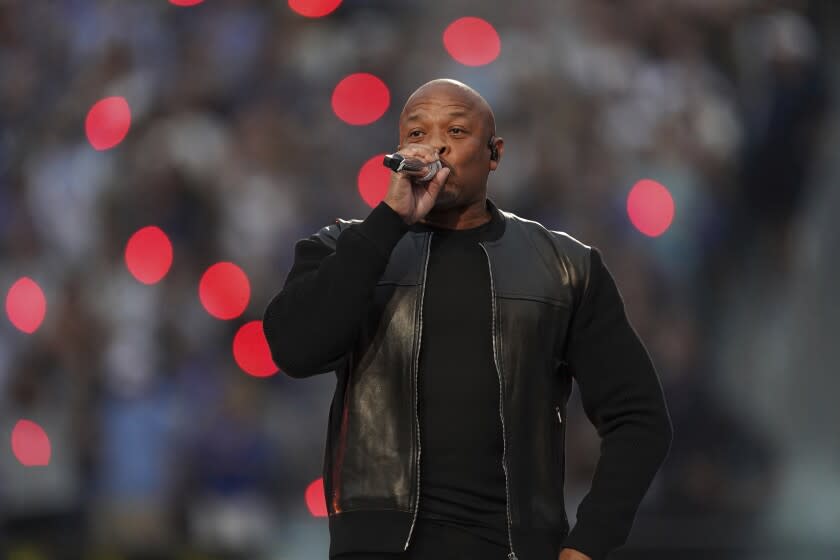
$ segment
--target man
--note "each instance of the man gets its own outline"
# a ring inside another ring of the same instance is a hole
[[[338,381],[329,415],[323,474],[329,521],[331,559],[600,560],[626,540],[638,507],[671,444],[672,426],[657,374],[646,350],[626,317],[622,299],[598,249],[500,209],[486,195],[487,174],[496,169],[505,150],[488,103],[471,88],[454,80],[435,80],[420,87],[409,98],[400,116],[400,154],[430,162],[439,160],[444,167],[426,185],[405,174],[392,174],[387,195],[365,220],[339,220],[296,244],[295,261],[283,287],[266,308],[263,325],[275,363],[292,378],[334,371]],[[601,454],[589,493],[579,506],[575,528],[570,533],[563,498],[565,416],[573,378],[577,380],[586,414],[602,438]]]

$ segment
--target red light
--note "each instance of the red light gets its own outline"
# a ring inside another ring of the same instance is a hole
[[[392,171],[382,164],[385,153],[375,156],[364,163],[359,171],[357,180],[358,190],[365,203],[372,208],[378,205],[384,198],[387,193]]]
[[[270,355],[270,350],[262,328],[262,321],[256,320],[245,324],[237,331],[233,343],[233,352],[235,361],[244,372],[255,377],[267,377],[277,373],[278,369]]]
[[[340,81],[335,88],[332,97],[332,107],[334,112],[341,120],[353,125],[366,125],[378,120],[386,111],[390,102],[390,92],[384,82],[374,75],[367,73],[356,73],[347,76]]]
[[[333,12],[341,4],[342,0],[288,0],[289,7],[295,12],[305,17],[316,18],[325,16]]]
[[[644,179],[637,182],[629,192],[627,200],[627,210],[630,221],[641,233],[653,237],[657,237],[666,231],[672,223],[675,211],[673,198],[667,188],[655,181],[648,179]]]
[[[238,317],[245,311],[250,299],[250,284],[247,276],[241,268],[231,262],[221,262],[213,265],[207,269],[200,280],[199,293],[200,300],[207,311],[213,316],[220,319],[232,319]]]
[[[106,150],[118,145],[126,136],[130,128],[131,116],[129,105],[124,97],[108,97],[97,102],[89,111],[85,123],[87,136],[90,143],[96,150]]]
[[[475,17],[463,17],[451,23],[445,30],[443,34],[443,41],[446,51],[457,61],[468,66],[479,66],[488,64],[498,57],[501,47],[499,35],[494,27],[488,21]]]
[[[205,0],[168,0],[172,4],[181,7],[188,7],[197,5],[203,2]]]
[[[173,247],[168,237],[158,226],[147,226],[139,230],[132,235],[126,245],[125,254],[126,265],[131,274],[140,282],[146,284],[154,284],[161,280],[167,273],[171,266],[173,258]]]
[[[34,422],[25,419],[17,422],[13,429],[11,437],[11,444],[13,453],[19,462],[23,465],[28,467],[41,466],[48,466],[51,455],[51,445],[48,437],[43,428]]]
[[[307,507],[313,517],[327,517],[328,514],[326,505],[325,492],[323,482],[323,478],[319,478],[309,484],[305,492],[305,499]]]
[[[32,334],[41,324],[45,316],[46,308],[46,299],[39,285],[29,277],[22,277],[13,284],[7,294],[5,305],[8,318],[15,327],[28,334]]]

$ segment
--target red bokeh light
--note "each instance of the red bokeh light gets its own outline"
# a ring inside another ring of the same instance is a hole
[[[352,125],[365,125],[374,122],[384,114],[390,104],[390,92],[385,83],[377,77],[368,73],[356,73],[347,76],[340,81],[334,89],[332,97],[332,107],[335,114],[342,120]]]
[[[305,499],[308,510],[313,517],[327,517],[328,514],[326,505],[325,492],[323,482],[323,478],[319,478],[309,484],[305,492]]]
[[[637,182],[629,192],[627,200],[627,210],[630,221],[641,233],[653,237],[659,236],[669,228],[673,220],[675,211],[673,198],[665,186],[653,180],[644,179]]]
[[[236,333],[233,343],[233,352],[235,361],[244,372],[255,377],[267,377],[277,373],[278,369],[271,356],[267,341],[264,334],[261,321],[257,320],[244,324]]]
[[[43,292],[38,284],[29,277],[22,277],[13,284],[7,294],[5,304],[7,316],[12,324],[20,330],[31,335],[42,323],[46,313],[46,300]]]
[[[167,273],[171,266],[173,258],[173,247],[168,237],[158,226],[147,226],[135,232],[127,242],[125,252],[125,263],[131,274],[139,281],[145,284],[153,284],[161,280]]]
[[[488,64],[497,58],[500,52],[501,44],[499,36],[496,30],[490,23],[483,19],[475,17],[463,17],[451,23],[445,30],[443,34],[443,42],[446,50],[456,61],[468,66],[479,66]]]
[[[291,9],[298,14],[306,17],[315,18],[326,16],[338,8],[343,0],[289,0],[288,4]]]
[[[238,317],[245,311],[250,299],[250,285],[248,277],[241,268],[231,262],[220,262],[209,267],[202,276],[199,287],[199,297],[206,310],[213,316],[219,319],[232,319]]]
[[[130,108],[125,98],[116,96],[103,99],[94,104],[88,113],[85,124],[87,137],[91,145],[97,150],[106,150],[118,145],[125,137],[129,131],[131,120]]]
[[[383,165],[383,159],[386,154],[383,153],[375,156],[365,162],[362,166],[358,174],[357,180],[358,190],[365,203],[372,208],[378,205],[384,198],[387,193],[391,175],[391,170]]]
[[[182,7],[188,7],[197,5],[203,2],[205,0],[168,0],[171,4]]]
[[[37,466],[48,466],[51,456],[51,445],[48,437],[42,427],[34,422],[28,420],[22,419],[14,426],[11,436],[11,445],[13,453],[17,460],[23,465],[28,467]]]

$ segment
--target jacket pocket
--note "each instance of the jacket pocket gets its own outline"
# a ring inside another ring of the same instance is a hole
[[[557,429],[555,443],[557,447],[557,459],[560,469],[559,477],[560,491],[560,502],[561,512],[565,526],[568,527],[568,521],[565,509],[565,498],[564,494],[566,463],[565,462],[565,436],[564,407],[558,404],[554,408],[555,415],[554,419]]]

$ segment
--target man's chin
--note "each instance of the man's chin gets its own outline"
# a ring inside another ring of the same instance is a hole
[[[444,184],[444,185],[439,192],[434,205],[436,207],[443,208],[448,207],[457,201],[458,195],[457,191],[451,189],[447,189],[448,184]]]

